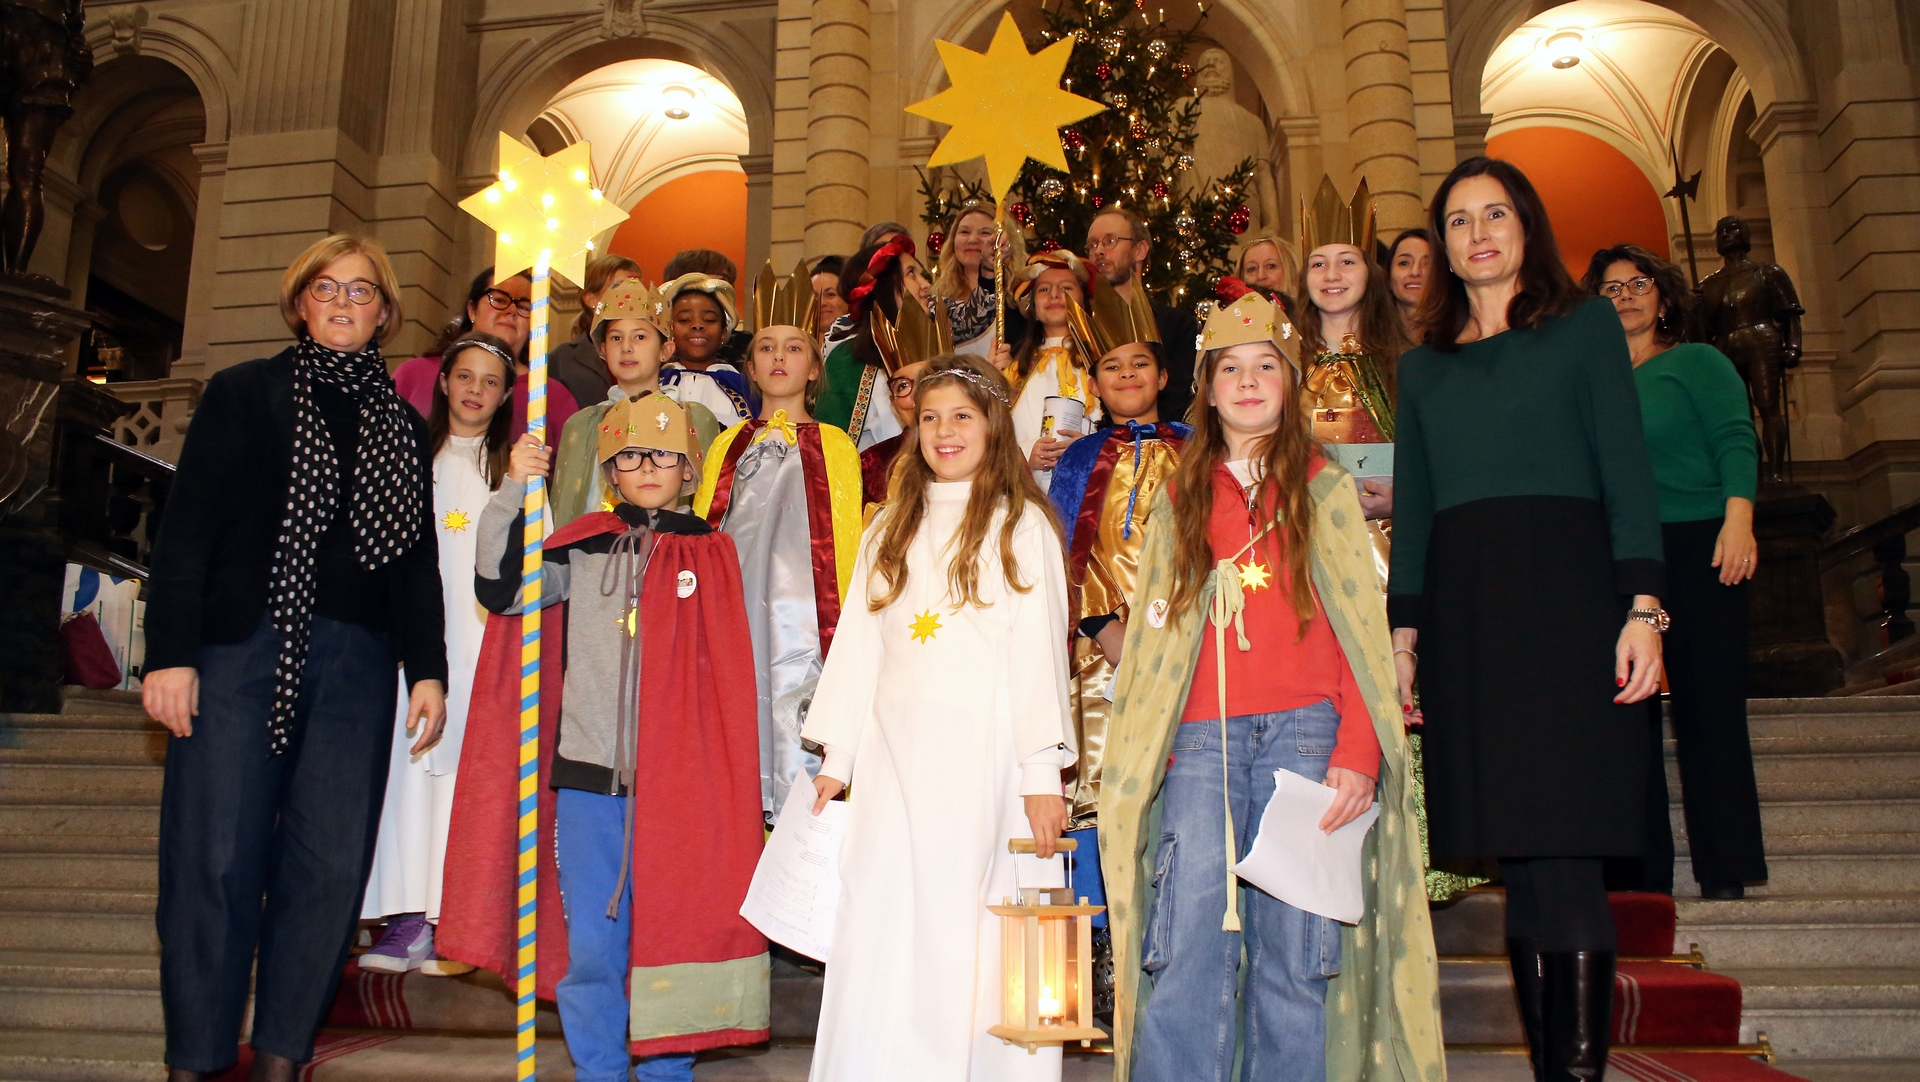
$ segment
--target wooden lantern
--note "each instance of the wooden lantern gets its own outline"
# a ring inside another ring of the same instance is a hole
[[[1009,1044],[1024,1044],[1031,1055],[1042,1045],[1060,1045],[1077,1039],[1084,1047],[1106,1036],[1093,1022],[1092,919],[1106,907],[1088,905],[1083,897],[1074,905],[1070,891],[1022,890],[1019,903],[1010,898],[987,908],[1001,919],[1003,1003],[1001,1024],[990,1027],[989,1032]],[[1008,846],[1013,853],[1034,853],[1032,839],[1013,839]],[[1060,839],[1058,849],[1071,852],[1078,847],[1073,839]]]

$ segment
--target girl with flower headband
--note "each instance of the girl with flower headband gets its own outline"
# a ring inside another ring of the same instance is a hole
[[[825,380],[814,409],[816,419],[847,431],[861,451],[900,432],[902,428],[887,405],[886,379],[891,373],[891,363],[874,339],[874,318],[896,325],[902,303],[930,304],[931,284],[916,256],[914,243],[908,235],[899,234],[858,251],[845,265],[840,288],[849,305],[849,319],[835,327],[826,340]]]
[[[412,751],[418,732],[408,733],[404,706],[395,722],[384,802],[370,877],[363,895],[362,920],[387,919],[386,930],[361,962],[364,970],[399,974],[418,969],[431,976],[455,975],[472,968],[436,957],[435,934],[440,914],[449,825],[474,676],[486,625],[473,594],[478,517],[508,472],[512,410],[508,406],[515,383],[515,361],[510,343],[485,332],[471,331],[444,350],[428,416],[434,527],[445,608],[448,675],[447,715],[440,742],[415,756]]]
[[[1235,1078],[1298,1082],[1367,1076],[1411,1081],[1444,1074],[1434,954],[1404,728],[1382,594],[1375,589],[1358,495],[1350,475],[1318,453],[1302,406],[1297,334],[1275,305],[1251,291],[1211,314],[1203,331],[1192,433],[1170,481],[1154,495],[1114,687],[1098,804],[1114,955],[1116,1082]],[[1365,910],[1351,927],[1240,882],[1231,870],[1250,850],[1282,769],[1331,789],[1319,830],[1331,832],[1359,819],[1378,798],[1379,814],[1362,841]]]
[[[1076,758],[1067,691],[1066,592],[1059,527],[1020,455],[1012,434],[1009,388],[985,360],[950,354],[931,360],[917,387],[917,453],[902,453],[892,468],[887,502],[864,537],[837,636],[807,715],[803,736],[825,748],[814,812],[852,782],[855,788],[841,859],[842,890],[810,1077],[817,1080],[902,1078],[1058,1082],[1063,1064],[1058,1045],[1033,1054],[987,1033],[1000,1011],[1001,923],[984,904],[1017,891],[1009,839],[1033,837],[1039,856],[1051,858],[1067,817],[1060,772]]]

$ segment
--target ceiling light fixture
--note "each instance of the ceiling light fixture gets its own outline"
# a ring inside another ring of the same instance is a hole
[[[1581,63],[1581,54],[1585,46],[1584,34],[1579,29],[1565,29],[1552,34],[1543,39],[1540,47],[1551,59],[1551,66],[1556,69],[1565,70],[1575,67]]]
[[[695,91],[688,87],[676,84],[664,87],[659,94],[663,109],[663,113],[668,119],[679,120],[687,119],[692,115],[691,108],[697,97]]]

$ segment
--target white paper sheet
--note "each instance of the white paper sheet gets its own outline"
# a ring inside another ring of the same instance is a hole
[[[1246,857],[1233,870],[1242,879],[1298,909],[1350,924],[1358,923],[1364,914],[1361,847],[1380,810],[1378,803],[1329,836],[1318,825],[1335,799],[1337,790],[1287,770],[1275,770],[1276,789],[1265,810],[1254,843]]]
[[[793,786],[763,851],[739,914],[772,940],[822,962],[828,962],[840,892],[839,856],[850,806],[845,801],[830,801],[817,818],[810,811],[817,794],[811,784]]]

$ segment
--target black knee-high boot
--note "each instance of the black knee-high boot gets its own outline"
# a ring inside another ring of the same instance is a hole
[[[1545,1048],[1543,1082],[1597,1082],[1604,1077],[1610,1039],[1616,954],[1610,951],[1544,952],[1543,964]]]
[[[1540,1079],[1545,1050],[1542,955],[1537,940],[1529,938],[1507,938],[1507,951],[1530,1060],[1536,1080]]]

